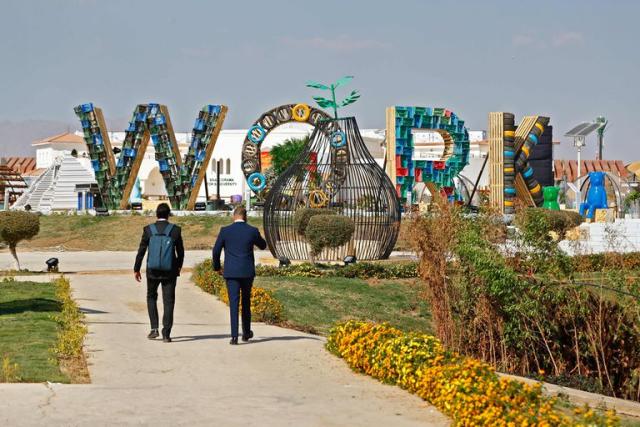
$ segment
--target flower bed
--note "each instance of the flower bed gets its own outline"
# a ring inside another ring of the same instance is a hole
[[[76,302],[73,299],[69,280],[63,277],[61,277],[52,282],[56,288],[56,297],[60,301],[62,306],[61,313],[55,317],[60,326],[60,331],[58,335],[58,341],[54,350],[57,356],[62,359],[80,358],[83,357],[83,347],[84,339],[88,331],[86,326],[83,322],[84,316]]]
[[[421,334],[407,334],[385,324],[376,324],[365,322],[349,321],[333,327],[328,338],[327,349],[347,362],[354,370],[368,374],[384,382],[397,385],[421,397],[452,418],[456,424],[467,426],[483,425],[500,426],[559,426],[582,425],[605,426],[618,425],[618,419],[611,413],[601,415],[587,408],[578,408],[570,414],[563,412],[557,407],[555,399],[543,395],[540,385],[530,385],[498,376],[490,365],[472,358],[462,356],[444,349],[438,338]]]
[[[269,290],[254,286],[252,290],[251,308],[252,314],[252,320],[272,324],[281,323],[284,319],[283,310],[283,306],[273,295]],[[215,295],[223,302],[228,305],[229,301],[225,282],[222,276],[213,270],[210,259],[195,266],[192,277],[193,282],[206,292]]]

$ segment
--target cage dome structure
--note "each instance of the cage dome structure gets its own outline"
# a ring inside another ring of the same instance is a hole
[[[354,117],[321,120],[316,126],[306,147],[293,164],[278,177],[265,201],[263,218],[266,238],[271,253],[278,259],[300,260],[309,259],[311,249],[305,238],[297,232],[294,220],[295,211],[307,208],[326,209],[329,213],[350,217],[354,223],[355,230],[349,242],[339,248],[326,249],[313,259],[328,261],[342,260],[348,255],[355,255],[358,260],[372,260],[388,258],[398,237],[401,217],[399,201],[394,186],[384,171],[372,157],[361,136]]]

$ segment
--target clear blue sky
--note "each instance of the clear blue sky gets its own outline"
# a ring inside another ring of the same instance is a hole
[[[198,108],[206,103],[222,103],[231,107],[225,128],[247,128],[262,111],[285,102],[310,101],[311,91],[303,86],[307,78],[326,82],[349,73],[356,76],[352,87],[362,91],[362,99],[347,111],[357,117],[361,127],[384,127],[384,108],[390,105],[444,106],[457,112],[472,129],[487,129],[487,112],[502,110],[522,115],[539,113],[551,116],[556,138],[564,142],[560,153],[573,158],[574,152],[562,134],[575,123],[602,114],[610,119],[611,128],[606,137],[605,155],[609,158],[640,159],[638,144],[640,105],[640,1],[437,1],[339,1],[303,2],[281,1],[181,1],[3,0],[0,4],[0,120],[48,119],[76,123],[72,108],[79,103],[91,101],[102,107],[108,117],[127,118],[136,103],[156,101],[169,105],[176,130],[189,130]],[[594,139],[590,140],[587,155],[594,155]]]

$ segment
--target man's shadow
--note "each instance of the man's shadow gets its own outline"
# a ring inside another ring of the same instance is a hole
[[[249,344],[254,344],[272,341],[285,341],[308,340],[321,340],[317,337],[305,336],[279,336],[277,337],[269,337],[254,339],[252,339],[246,343]],[[211,335],[204,335],[184,336],[172,337],[173,342],[185,342],[202,340],[221,339],[229,339],[231,335],[227,334],[215,334]]]

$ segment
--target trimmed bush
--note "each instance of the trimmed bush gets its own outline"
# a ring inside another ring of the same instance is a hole
[[[337,248],[349,242],[355,230],[355,225],[352,219],[346,216],[330,215],[316,215],[311,217],[305,231],[305,236],[311,247],[311,255],[317,256],[326,248]]]
[[[386,324],[377,324],[366,322],[350,321],[333,327],[327,341],[327,350],[344,359],[353,370],[373,376],[383,382],[397,385],[419,396],[453,418],[455,425],[474,426],[479,425],[502,426],[573,426],[577,425],[602,426],[618,425],[619,421],[614,413],[599,414],[588,408],[577,408],[570,416],[558,405],[555,399],[544,395],[541,384],[529,385],[513,380],[499,377],[492,366],[486,363],[445,350],[440,341],[432,336],[414,333],[407,334]]]
[[[18,211],[5,211],[0,213],[0,240],[8,245],[10,252],[15,260],[16,270],[20,271],[20,265],[16,250],[18,243],[26,239],[31,239],[39,233],[40,225],[39,216],[30,212]]]
[[[335,215],[335,212],[327,209],[319,208],[304,208],[296,210],[294,217],[294,226],[297,233],[302,236],[305,236],[305,233],[310,220],[313,216],[322,215]]]

